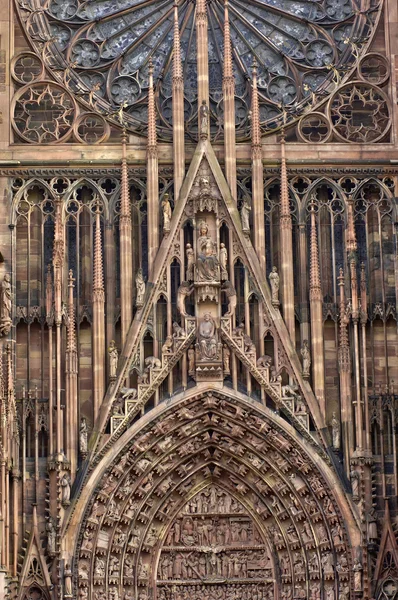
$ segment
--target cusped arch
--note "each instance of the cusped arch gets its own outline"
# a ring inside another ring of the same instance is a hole
[[[85,187],[89,188],[94,194],[98,194],[100,200],[103,208],[103,212],[104,220],[109,221],[109,202],[107,197],[100,185],[93,180],[83,177],[73,182],[68,188],[65,193],[63,197],[63,221],[66,217],[66,209],[68,201],[72,198],[74,193],[80,188]]]
[[[232,390],[209,392],[196,390],[175,397],[169,404],[163,403],[144,416],[117,441],[112,452],[105,455],[91,470],[65,532],[65,558],[70,559],[73,554],[76,585],[112,593],[126,588],[134,594],[148,590],[156,597],[156,572],[162,545],[179,510],[207,482],[227,490],[240,499],[255,519],[265,539],[271,539],[276,563],[275,583],[281,594],[291,586],[307,588],[311,585],[334,586],[336,594],[341,581],[347,581],[351,557],[347,549],[358,547],[360,536],[358,524],[336,477],[321,450],[314,444],[310,453],[297,432],[282,419],[263,406]],[[245,557],[252,549],[244,548],[241,552]],[[202,552],[195,547],[196,556]]]
[[[299,213],[300,222],[305,222],[307,218],[307,212],[310,204],[314,195],[318,189],[324,185],[329,186],[334,190],[339,198],[343,204],[344,208],[343,218],[346,220],[347,208],[347,199],[346,195],[341,187],[335,181],[328,177],[321,177],[315,181],[311,184],[303,197],[302,202],[300,208],[300,215]]]
[[[41,188],[47,192],[49,199],[54,200],[56,195],[54,191],[49,184],[45,181],[37,178],[33,178],[25,182],[25,184],[18,189],[13,198],[11,206],[10,222],[15,223],[17,219],[17,208],[20,202],[28,191],[36,186]]]

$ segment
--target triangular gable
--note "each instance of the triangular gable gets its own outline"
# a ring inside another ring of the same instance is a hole
[[[33,520],[33,528],[30,534],[25,553],[25,556],[21,571],[19,589],[18,600],[23,598],[26,592],[32,587],[37,586],[44,591],[51,588],[51,581],[46,561],[42,551],[38,533],[36,507],[34,507]]]
[[[100,412],[99,421],[96,425],[92,442],[95,447],[108,422],[112,405],[119,391],[123,386],[138,348],[139,341],[145,330],[147,321],[161,285],[164,279],[165,273],[175,242],[179,241],[180,228],[186,206],[202,164],[206,162],[217,187],[235,238],[240,247],[240,252],[256,288],[259,298],[263,305],[268,321],[272,324],[279,352],[284,352],[292,373],[298,384],[316,426],[321,435],[324,426],[317,401],[308,382],[302,376],[301,365],[280,312],[272,306],[266,275],[262,272],[258,258],[248,235],[243,232],[239,213],[236,204],[231,195],[229,187],[209,140],[201,140],[197,145],[173,212],[168,235],[163,238],[147,284],[143,308],[136,313],[128,334],[125,345],[120,357],[118,379],[109,389]],[[128,424],[128,419],[121,417],[116,440]],[[113,440],[108,440],[101,450],[101,456],[111,445]],[[190,327],[190,335],[193,335],[194,321]],[[163,380],[161,375],[157,377],[159,384]],[[136,410],[142,407],[136,403]]]

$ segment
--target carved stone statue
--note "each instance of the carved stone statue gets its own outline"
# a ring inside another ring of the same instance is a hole
[[[62,490],[62,505],[67,507],[70,503],[71,483],[71,481],[70,477],[68,474],[64,474],[60,482],[60,483]]]
[[[169,195],[170,194],[166,193],[162,201],[163,221],[163,230],[168,232],[170,230],[170,226],[172,215],[172,210],[171,205],[169,199]]]
[[[377,539],[378,538],[377,527],[377,523],[376,512],[374,507],[373,507],[368,511],[367,518],[367,524],[368,540],[370,543],[374,543]]]
[[[249,232],[250,230],[250,218],[251,204],[250,199],[248,196],[244,196],[243,203],[240,212],[242,228],[244,232]]]
[[[144,359],[145,366],[148,370],[153,368],[158,369],[160,369],[162,365],[161,361],[158,357],[150,356]]]
[[[354,469],[352,469],[350,473],[350,477],[352,489],[352,494],[354,502],[355,501],[359,500],[360,496],[359,489],[359,479],[360,479],[358,471]]]
[[[56,531],[54,518],[50,517],[46,525],[47,539],[47,548],[48,554],[53,557],[56,553]]]
[[[202,103],[200,107],[200,135],[206,138],[208,136],[209,124],[209,108],[207,105],[206,100],[203,99]]]
[[[223,346],[223,359],[224,375],[228,375],[230,372],[230,351],[229,347],[225,344]]]
[[[108,349],[109,361],[109,376],[112,380],[116,378],[118,362],[118,352],[115,341],[113,340],[112,340]]]
[[[217,349],[216,326],[215,322],[210,313],[206,313],[200,321],[198,329],[198,347],[201,360],[215,360],[217,357]]]
[[[6,273],[3,280],[1,284],[1,308],[0,331],[1,335],[8,335],[11,329],[12,321],[11,317],[12,311],[12,299],[11,278],[10,274]]]
[[[363,569],[361,564],[358,558],[354,558],[354,564],[352,568],[352,569],[354,573],[354,588],[355,592],[361,592],[362,590],[362,571]]]
[[[219,281],[219,261],[216,252],[215,244],[209,236],[208,233],[208,226],[205,221],[202,221],[199,226],[199,236],[197,242],[197,261],[196,263],[198,279],[200,281]]]
[[[235,311],[237,303],[237,295],[235,289],[229,280],[228,280],[223,283],[222,287],[222,291],[224,291],[227,297],[228,301],[228,310],[224,316],[232,316]]]
[[[144,280],[142,268],[139,268],[136,275],[135,279],[136,287],[136,304],[137,308],[141,308],[143,305],[144,301],[145,291],[146,285]]]
[[[165,341],[162,347],[162,354],[171,354],[173,351],[173,338],[170,334],[169,336],[167,336]]]
[[[311,362],[310,352],[308,344],[308,340],[304,340],[303,343],[301,350],[302,362],[302,373],[304,378],[309,378],[310,374],[310,370]]]
[[[186,258],[187,262],[186,271],[186,277],[187,281],[193,281],[194,277],[194,251],[190,243],[186,243]]]
[[[257,359],[257,363],[256,363],[258,368],[270,368],[272,363],[272,357],[268,355],[262,355]]]
[[[271,289],[271,296],[272,304],[275,306],[279,306],[279,292],[280,280],[279,276],[277,272],[277,268],[274,266],[269,276],[269,278]]]
[[[88,433],[87,422],[84,416],[83,418],[82,416],[80,424],[79,437],[79,446],[81,454],[83,455],[87,454],[88,448]]]
[[[64,598],[71,598],[73,597],[72,584],[72,571],[69,564],[67,563],[66,562],[64,569]]]
[[[193,347],[190,347],[188,350],[188,373],[191,377],[194,374],[195,370],[195,351]]]
[[[228,280],[228,273],[227,269],[228,259],[228,253],[224,243],[220,243],[219,262],[220,260],[221,280],[223,281]]]
[[[173,336],[174,338],[178,338],[185,337],[185,332],[183,328],[176,322],[173,322]]]
[[[182,316],[188,316],[185,305],[186,298],[194,291],[194,286],[189,283],[190,282],[183,281],[178,289],[177,298],[177,308]]]
[[[333,449],[335,450],[339,450],[340,448],[340,424],[335,412],[333,412],[331,423],[332,429],[332,435]]]

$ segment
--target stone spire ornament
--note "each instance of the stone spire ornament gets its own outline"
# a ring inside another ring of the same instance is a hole
[[[154,71],[152,61],[149,61],[149,68],[148,108],[148,130],[147,153],[147,193],[148,215],[148,264],[152,267],[154,263],[159,243],[159,186],[158,163],[158,152],[156,122],[156,114],[153,72]]]
[[[174,24],[173,57],[172,88],[172,96],[173,104],[172,108],[173,126],[173,149],[174,171],[174,195],[175,201],[177,201],[185,174],[185,157],[184,114],[184,87],[182,62],[178,10],[178,1],[176,0],[174,4]]]
[[[228,0],[224,1],[224,52],[223,75],[223,92],[224,114],[225,161],[226,178],[230,188],[232,197],[236,200],[237,198],[236,157],[236,142],[235,119],[235,81],[233,73],[232,48],[230,31],[229,10]]]
[[[196,28],[197,58],[198,103],[199,107],[206,105],[209,108],[209,85],[208,32],[207,0],[197,0],[196,5],[196,16],[195,14]],[[199,111],[198,129],[201,130],[201,116]]]
[[[73,481],[77,468],[78,448],[77,432],[78,426],[77,416],[78,414],[78,361],[76,331],[74,296],[74,284],[73,271],[70,269],[68,281],[68,318],[67,335],[66,358],[66,436],[67,440],[66,445],[66,453],[71,465],[71,476]]]
[[[132,230],[130,200],[130,193],[127,160],[127,134],[125,129],[123,129],[122,138],[122,154],[121,177],[121,208],[119,221],[120,249],[120,263],[121,327],[121,340],[123,346],[132,318]]]
[[[281,145],[281,175],[280,198],[280,235],[282,252],[281,253],[281,292],[283,311],[283,316],[292,341],[295,342],[295,320],[294,297],[293,251],[292,230],[292,219],[290,211],[289,195],[287,171],[286,160],[286,147],[284,130],[282,130]]]
[[[102,248],[101,222],[100,215],[100,204],[98,199],[96,204],[95,221],[94,250],[93,273],[93,373],[94,395],[94,420],[96,419],[101,405],[105,390],[105,299]]]
[[[310,288],[309,292],[310,298],[311,330],[311,338],[313,365],[314,393],[318,400],[321,413],[325,419],[325,397],[324,350],[323,327],[323,303],[320,274],[319,253],[314,199],[312,200],[310,207],[311,230],[310,235]]]
[[[259,100],[257,82],[257,64],[254,60],[252,70],[252,91],[251,114],[251,145],[252,167],[252,197],[253,219],[253,228],[254,246],[262,269],[265,273],[265,243],[264,220],[264,182],[260,123]]]

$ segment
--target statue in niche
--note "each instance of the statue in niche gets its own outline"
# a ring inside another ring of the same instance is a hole
[[[225,344],[224,343],[223,350],[223,362],[224,374],[226,375],[230,374],[230,351],[229,347]]]
[[[79,433],[79,443],[80,451],[83,456],[87,454],[88,448],[88,431],[87,422],[84,416],[81,419]]]
[[[374,543],[377,539],[378,538],[377,525],[377,521],[376,512],[374,507],[373,507],[368,511],[367,518],[367,522],[368,540],[370,543]]]
[[[333,412],[331,423],[332,429],[332,435],[333,449],[335,450],[339,450],[340,448],[340,424],[335,412]]]
[[[187,281],[193,281],[194,277],[194,251],[190,243],[186,243],[186,259],[187,263],[186,270],[186,277]]]
[[[354,469],[352,469],[350,473],[350,477],[352,489],[352,494],[354,502],[355,501],[359,500],[360,495],[359,490],[359,479],[360,479],[358,471]]]
[[[301,350],[302,362],[302,373],[304,378],[309,378],[310,374],[310,370],[311,362],[310,352],[308,344],[308,340],[304,340],[303,343]]]
[[[198,347],[201,360],[213,360],[217,359],[217,349],[216,326],[215,322],[210,313],[206,313],[203,317],[199,324],[198,331]]]
[[[206,138],[208,136],[209,124],[209,107],[208,107],[205,99],[203,99],[200,108],[200,135]]]
[[[109,361],[109,375],[110,379],[114,379],[116,378],[118,362],[118,352],[115,341],[113,340],[112,340],[108,349]]]
[[[228,253],[224,243],[221,243],[220,246],[219,261],[220,259],[221,280],[223,281],[228,280],[228,273],[227,269],[228,259]]]
[[[141,308],[143,306],[144,302],[145,290],[146,286],[143,275],[143,271],[142,268],[139,268],[136,275],[135,279],[136,287],[136,306],[137,308]]]
[[[7,336],[11,329],[12,321],[11,315],[12,311],[12,298],[11,277],[9,273],[6,273],[1,284],[1,310],[0,333]]]
[[[72,571],[69,564],[67,563],[65,564],[64,573],[64,598],[72,598],[73,596],[72,583]]]
[[[228,309],[224,316],[233,316],[236,308],[237,302],[237,295],[236,290],[229,280],[223,282],[222,291],[224,291],[227,297],[228,301]]]
[[[354,562],[354,564],[352,569],[354,573],[354,588],[355,592],[361,592],[362,590],[362,571],[363,569],[359,559],[355,557]]]
[[[188,350],[188,373],[191,377],[195,372],[195,351],[193,347],[191,346]]]
[[[194,286],[187,281],[183,281],[178,289],[177,296],[177,308],[181,315],[185,317],[188,316],[185,305],[186,299],[194,290]]]
[[[271,289],[271,299],[273,306],[279,306],[279,294],[280,280],[279,276],[277,272],[277,268],[274,266],[269,276],[269,278]]]
[[[244,196],[242,206],[240,212],[242,228],[244,232],[249,232],[250,230],[250,218],[251,204],[250,199],[248,196]]]
[[[163,223],[163,230],[167,232],[170,230],[170,226],[172,215],[172,210],[171,205],[169,199],[169,195],[170,194],[166,193],[162,201]]]
[[[60,482],[60,483],[62,490],[62,505],[67,507],[70,503],[71,483],[71,481],[70,477],[68,474],[64,474]]]
[[[197,260],[196,264],[198,279],[200,281],[219,281],[219,261],[216,252],[215,244],[209,236],[208,233],[208,226],[206,222],[202,221],[199,226],[199,236],[197,242]]]
[[[47,539],[47,549],[49,556],[53,557],[56,553],[56,530],[54,518],[50,517],[46,525]]]

